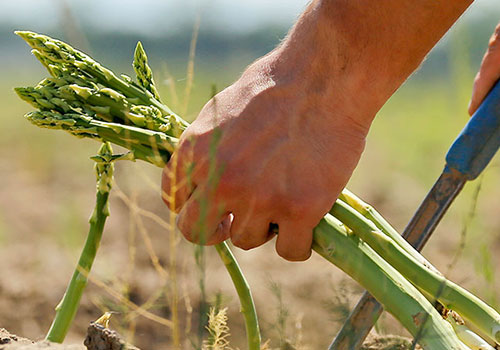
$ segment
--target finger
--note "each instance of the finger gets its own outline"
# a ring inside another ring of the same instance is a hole
[[[302,261],[306,260],[311,256],[312,236],[312,228],[307,227],[296,222],[290,221],[281,221],[278,223],[279,227],[279,232],[276,244],[276,250],[279,255],[285,259],[291,261]]]
[[[468,112],[471,116],[475,112],[495,83],[500,77],[500,26],[499,24],[490,40],[488,49],[484,57],[479,71],[474,82],[471,100],[469,104]]]
[[[230,213],[224,209],[223,205],[214,200],[214,196],[203,188],[198,187],[189,198],[181,209],[177,219],[177,225],[186,239],[194,243],[206,245],[211,245],[219,243],[229,238],[230,232]]]
[[[265,243],[274,236],[269,231],[270,221],[269,217],[256,215],[252,213],[247,214],[243,213],[234,215],[234,217],[231,226],[230,234],[232,243],[239,248],[247,250],[257,247]]]

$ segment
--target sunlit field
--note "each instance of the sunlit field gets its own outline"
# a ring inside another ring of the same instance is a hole
[[[39,66],[24,63],[34,59],[27,46],[16,69],[3,70],[0,82],[0,104],[2,123],[0,130],[0,302],[0,326],[15,334],[37,340],[45,336],[53,316],[53,309],[62,296],[75,265],[86,235],[95,197],[95,177],[90,157],[96,154],[100,144],[87,140],[79,140],[65,133],[36,128],[22,117],[32,108],[17,97],[12,89],[17,86],[33,85],[47,75]],[[171,216],[160,197],[160,170],[144,162],[117,162],[114,189],[111,195],[111,213],[82,304],[68,337],[68,343],[82,343],[89,322],[98,318],[106,311],[116,311],[110,325],[132,343],[143,349],[165,349],[172,345],[172,328],[169,324],[173,308],[178,310],[178,325],[183,349],[197,349],[207,336],[201,311],[215,305],[228,308],[229,341],[232,348],[245,349],[245,331],[236,293],[214,249],[209,247],[203,249],[203,259],[195,259],[201,250],[188,242],[171,226]],[[379,113],[369,134],[366,150],[348,187],[373,206],[401,232],[443,169],[446,151],[467,121],[467,106],[473,79],[481,52],[470,49],[472,39],[463,40],[462,34],[471,28],[463,25],[449,35],[445,61],[437,54],[431,55],[423,66],[390,100]],[[361,287],[335,267],[315,254],[305,263],[289,263],[277,257],[273,241],[252,251],[233,249],[252,287],[261,324],[263,339],[273,349],[319,349],[327,347],[363,291]],[[424,255],[450,279],[467,288],[496,308],[500,307],[500,190],[500,158],[498,153],[484,173],[475,181],[468,183],[447,214],[424,250]],[[169,106],[191,121],[210,97],[213,85],[219,90],[229,85],[255,57],[248,53],[235,54],[222,68],[215,57],[194,56],[192,87],[186,86],[190,80],[189,53],[170,62],[155,52],[150,56],[160,92]],[[127,56],[110,58],[99,51],[96,58],[117,72],[131,73],[132,45]],[[409,335],[391,316],[384,314],[375,329],[380,334]],[[483,44],[474,42],[474,47],[486,47],[487,37],[482,37]],[[199,285],[204,283],[206,290],[202,293]]]

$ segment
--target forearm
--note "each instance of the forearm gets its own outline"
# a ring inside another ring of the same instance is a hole
[[[442,1],[430,0],[382,0],[378,1],[364,0],[314,0],[279,48],[279,57],[284,61],[293,62],[292,74],[314,76],[315,88],[324,89],[326,94],[335,94],[338,104],[338,96],[350,96],[349,101],[342,101],[351,104],[354,110],[360,111],[356,117],[370,121],[378,110],[392,94],[419,65],[430,50],[472,2],[471,0]]]

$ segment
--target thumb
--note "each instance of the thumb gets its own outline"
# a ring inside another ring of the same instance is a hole
[[[494,33],[491,38],[489,44],[488,49],[484,57],[479,71],[475,78],[472,92],[472,96],[469,104],[468,111],[469,115],[472,115],[478,108],[495,83],[500,77],[500,23],[496,28]]]

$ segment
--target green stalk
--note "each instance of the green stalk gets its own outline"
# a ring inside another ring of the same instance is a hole
[[[489,339],[496,343],[500,342],[500,315],[491,307],[474,295],[456,284],[448,280],[441,274],[427,268],[383,233],[370,221],[365,218],[351,207],[345,203],[339,200],[329,212],[340,220],[365,242],[371,246],[378,254],[418,288],[435,298],[447,308],[455,311],[475,325]]]
[[[331,215],[327,214],[314,230],[313,250],[348,274],[373,294],[375,298],[383,304],[386,310],[390,312],[417,340],[423,349],[436,349],[449,350],[468,349],[457,337],[452,328],[439,314],[425,297],[393,267],[378,255],[370,246],[348,231],[344,225]]]
[[[247,337],[248,350],[260,350],[261,338],[257,315],[249,285],[242,272],[234,256],[226,242],[218,244],[215,247],[231,278],[238,294],[241,308],[240,310],[244,317]]]
[[[379,213],[370,205],[362,200],[353,193],[345,188],[339,196],[339,199],[346,203],[371,222],[379,229],[413,257],[422,264],[435,271],[439,272],[429,261],[413,248],[409,242],[405,239],[387,222],[383,216]]]
[[[64,130],[76,136],[90,138],[110,142],[128,149],[133,153],[134,159],[140,159],[160,167],[163,167],[168,160],[176,145],[178,140],[162,133],[125,125],[100,121],[74,113],[62,114],[57,112],[39,111],[27,113],[26,118],[32,123],[40,127]]]
[[[99,155],[104,161],[96,164],[97,183],[96,204],[92,215],[89,221],[90,226],[88,235],[77,265],[66,291],[61,301],[56,308],[56,315],[48,333],[46,339],[52,342],[62,343],[77,312],[83,292],[88,282],[88,277],[98,249],[106,220],[109,215],[109,205],[108,203],[109,193],[111,189],[113,173],[113,166],[109,160],[112,154],[111,145],[106,143],[100,148]]]
[[[152,71],[148,64],[148,59],[141,42],[139,41],[137,44],[136,49],[134,53],[134,57],[133,66],[135,72],[139,83],[142,86],[152,94],[156,100],[161,101],[160,96],[157,90],[155,85]]]
[[[48,70],[52,74],[56,73],[49,67],[52,65],[68,69],[75,74],[91,77],[98,83],[122,93],[127,97],[132,98],[137,98],[145,105],[152,105],[161,110],[164,116],[173,116],[187,128],[188,123],[175,115],[169,108],[160,102],[148,91],[130,81],[118,78],[112,71],[104,67],[87,55],[77,50],[65,43],[47,36],[27,31],[16,31],[15,33],[25,40],[33,49],[35,55]]]

